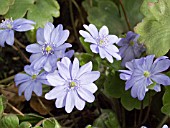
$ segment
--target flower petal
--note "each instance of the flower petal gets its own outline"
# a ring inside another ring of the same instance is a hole
[[[12,30],[11,29],[8,33],[7,40],[6,38],[6,43],[9,45],[13,45],[14,43],[14,31]]]
[[[57,86],[54,88],[49,92],[45,94],[45,99],[50,100],[62,97],[64,96],[65,93],[66,95],[66,88],[65,90],[66,86],[60,85],[62,86]]]
[[[84,88],[92,93],[95,93],[97,91],[98,87],[93,83],[85,85],[81,85],[82,87],[83,88]]]
[[[98,71],[93,71],[91,72],[87,72],[83,74],[79,77],[80,83],[81,84],[88,84],[92,83],[97,80],[100,76],[100,72]]]
[[[51,34],[54,28],[54,25],[50,22],[46,23],[46,24],[44,28],[44,37],[48,44],[49,42],[50,44]]]
[[[4,47],[4,44],[7,38],[8,34],[9,31],[7,30],[0,30],[0,46]]]
[[[66,95],[67,97],[66,93],[67,95],[66,91],[64,95],[63,93],[63,97],[62,95],[61,97],[56,99],[55,104],[55,105],[57,108],[61,108],[65,106],[66,102]]]
[[[83,110],[83,109],[85,106],[85,101],[79,97],[77,92],[74,93],[75,105],[78,110]]]
[[[30,87],[31,81],[28,81],[23,83],[19,86],[18,93],[20,97],[22,94],[29,85]]]
[[[152,74],[151,79],[155,81],[156,83],[164,85],[170,85],[170,77],[167,76],[163,74],[159,73],[160,74],[153,75]]]
[[[39,81],[38,83],[38,79],[35,83],[34,81],[34,86],[33,90],[37,96],[41,96],[42,94],[42,85]]]
[[[37,42],[41,45],[42,45],[46,42],[44,38],[44,29],[42,28],[38,28],[37,33],[36,31],[36,36]]]
[[[21,25],[20,25],[14,28],[14,30],[19,32],[23,32],[34,29],[34,26],[30,24],[23,24]]]
[[[63,63],[59,62],[57,62],[57,65],[59,73],[65,80],[67,80],[71,78],[70,75],[70,69],[69,71],[68,67],[66,67]]]
[[[64,85],[65,84],[65,80],[64,79],[59,76],[61,75],[59,75],[57,70],[56,69],[53,73],[49,73],[47,76],[47,79],[49,83],[53,86]]]
[[[92,95],[94,94],[89,91],[83,88],[79,88],[77,91],[80,97],[84,100],[90,103],[92,103],[95,99],[94,95]]]
[[[20,84],[29,80],[30,80],[30,76],[29,76],[26,74],[18,73],[20,74],[16,74],[14,79],[16,86]]]
[[[71,73],[72,79],[76,79],[75,78],[79,70],[79,61],[76,57],[73,62],[72,67]]]
[[[90,50],[91,49],[93,53],[99,53],[99,50],[97,45],[95,44],[91,44],[90,46]]]
[[[99,31],[99,35],[100,37],[104,37],[108,35],[109,33],[109,31],[107,27],[106,26],[102,26]]]
[[[90,32],[90,34],[94,37],[98,37],[98,31],[95,25],[91,24],[89,26],[85,25],[82,26],[86,29],[86,30]]]
[[[67,113],[70,113],[73,109],[75,104],[74,93],[76,92],[70,91],[67,93],[66,100],[65,109]]]
[[[38,53],[42,52],[42,47],[38,44],[31,44],[26,47],[26,51],[32,53]]]
[[[107,53],[103,48],[99,47],[98,46],[99,50],[99,54],[102,59],[106,57]]]
[[[42,52],[40,53],[36,53],[31,55],[29,59],[30,59],[30,62],[32,62],[37,59],[41,58],[43,56]]]
[[[82,37],[87,38],[93,38],[89,33],[83,30],[80,30],[79,32]]]
[[[119,42],[117,41],[121,39],[117,39],[119,38],[115,35],[109,35],[107,36],[108,42],[109,44],[113,44]]]
[[[34,84],[33,86],[31,82],[30,86],[29,84],[25,90],[24,95],[26,100],[29,101],[31,99],[33,88]]]
[[[79,72],[78,72],[76,77],[77,79],[83,74],[87,72],[91,72],[92,70],[92,62],[91,61],[89,62],[84,65],[80,67]]]

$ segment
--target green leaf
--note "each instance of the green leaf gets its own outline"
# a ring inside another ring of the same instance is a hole
[[[114,113],[110,110],[102,110],[102,114],[94,121],[93,125],[94,127],[103,128],[120,128],[120,127],[116,114]]]
[[[36,27],[43,27],[45,23],[50,22],[48,21],[53,22],[53,17],[59,17],[60,13],[59,11],[60,7],[57,1],[55,0],[21,0],[15,0],[15,3],[12,5],[11,5],[9,10],[5,17],[13,17],[13,19],[21,18],[26,16],[26,18],[32,20],[36,22]]]
[[[20,18],[25,16],[29,8],[32,8],[30,7],[34,4],[34,0],[21,0],[23,1],[19,0],[15,0],[14,4],[12,6],[11,5],[9,10],[5,17],[9,18],[12,17],[14,19]]]
[[[109,75],[104,79],[106,79],[104,83],[104,92],[105,94],[115,98],[120,98],[125,91],[125,85],[124,87],[125,83],[121,80],[120,81],[119,75],[118,73],[112,74],[114,73],[109,73]]]
[[[32,125],[28,122],[22,122],[19,126],[19,128],[31,128]]]
[[[6,108],[6,105],[7,101],[6,97],[5,97],[2,95],[0,95],[0,118],[1,118],[5,108]]]
[[[44,117],[38,115],[32,114],[24,114],[24,117],[20,115],[17,115],[21,123],[22,122],[28,122],[32,124],[33,125],[34,125],[38,122],[44,119]]]
[[[60,7],[57,1],[55,0],[37,0],[34,2],[36,2],[28,11],[27,18],[32,20],[36,22],[37,25],[35,26],[39,27],[43,27],[45,23],[50,22],[48,21],[53,22],[53,17],[59,17],[60,13],[59,11]]]
[[[14,4],[14,1],[16,0],[0,0],[0,9],[1,7],[0,11],[0,15],[4,15],[8,12],[9,8],[10,5]]]
[[[124,93],[123,94],[121,98],[121,103],[124,107],[126,109],[129,111],[133,110],[134,108],[137,109],[141,109],[141,100],[140,102],[137,98],[133,98],[131,95],[130,90],[129,90]],[[152,96],[156,93],[154,91],[151,91],[147,92],[144,99],[143,100],[143,107],[144,109],[147,105],[148,106],[149,103],[151,99],[151,95]]]
[[[170,16],[170,1],[168,0],[159,0],[159,2],[155,3],[146,4],[146,2],[143,3],[142,7],[148,8],[148,11],[145,10],[147,9],[141,9],[142,13],[144,13],[145,17],[142,22],[138,24],[135,28],[135,32],[139,34],[140,36],[139,40],[145,44],[147,49],[147,51],[146,49],[147,54],[155,54],[157,58],[158,57],[164,55],[169,51],[170,47],[170,43],[167,42],[170,42],[170,31],[169,33],[170,28],[169,24]]]
[[[18,128],[19,124],[19,120],[17,116],[12,114],[8,114],[10,115],[7,115],[3,117],[2,118],[0,121],[0,126],[3,128]]]
[[[79,38],[79,39],[86,52],[90,54],[93,54],[90,48],[90,43],[84,42],[84,38],[82,37]]]
[[[43,126],[43,128],[61,128],[61,127],[57,120],[54,119],[56,118],[51,118],[44,120],[42,124]]]
[[[165,92],[163,96],[163,100],[162,98],[163,102],[163,107],[161,109],[162,113],[166,114],[166,115],[170,116],[170,103],[169,99],[170,95],[170,86],[166,86],[165,88]]]
[[[118,6],[111,0],[92,0],[90,4],[89,0],[85,0],[83,3],[83,7],[84,7],[88,14],[88,20],[89,22],[94,24],[99,28],[105,25],[109,28],[111,34],[120,34],[124,32],[128,31],[128,29],[124,16],[123,12],[119,4],[119,9]],[[126,0],[122,0],[124,6],[130,23],[132,27],[138,23],[142,18],[143,17],[141,13],[140,15],[139,9],[142,2],[142,0],[129,0],[131,1]]]

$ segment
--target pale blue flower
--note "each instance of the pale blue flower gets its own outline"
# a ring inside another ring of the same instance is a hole
[[[57,62],[57,64],[58,70],[56,70],[52,73],[50,73],[47,75],[47,79],[50,84],[55,87],[49,92],[50,93],[45,94],[45,98],[49,100],[56,99],[55,105],[57,108],[61,108],[65,106],[65,109],[67,113],[69,113],[73,110],[74,106],[79,110],[81,110],[83,109],[85,105],[85,101],[92,103],[95,99],[94,95],[92,94],[95,93],[97,91],[97,87],[93,82],[97,80],[99,78],[100,74],[100,72],[96,71],[92,71],[92,62],[90,62],[86,64],[81,67],[79,67],[79,62],[77,58],[74,59],[73,63],[71,63],[70,59],[66,57],[65,56],[62,60]]]
[[[126,80],[126,83],[125,90],[127,90],[132,87],[131,92],[132,97],[136,98],[137,96],[139,100],[143,100],[143,98],[145,97],[145,93],[149,90],[147,89],[153,89],[158,92],[158,91],[162,91],[161,90],[160,84],[166,86],[166,85],[170,85],[170,78],[164,74],[160,73],[168,69],[170,65],[170,59],[169,61],[168,57],[164,56],[158,58],[153,62],[155,56],[153,55],[147,55],[149,56],[138,59],[135,59],[130,62],[127,62],[125,66],[130,70],[118,70],[121,72],[120,77],[121,79]]]
[[[65,42],[67,39],[69,35],[69,31],[67,30],[63,30],[63,27],[60,23],[55,29],[53,24],[49,22],[49,23],[46,24],[44,30],[43,28],[39,28],[37,31],[37,43],[29,45],[26,47],[26,51],[27,51],[33,54],[30,57],[31,65],[36,69],[44,68],[45,71],[50,72],[54,69],[56,68],[56,63],[58,59],[64,56],[65,56],[65,52],[66,48],[68,48],[72,46],[71,44]]]
[[[17,19],[13,21],[12,19],[7,19],[0,24],[0,46],[4,47],[5,42],[9,45],[13,45],[14,43],[14,31],[24,32],[30,30],[34,29],[34,26],[32,26],[36,23],[34,22],[33,21],[21,18],[22,19]]]
[[[137,40],[138,40],[139,36],[138,34],[134,33],[131,31],[129,31],[126,36],[126,38],[122,38],[117,44],[119,47],[120,45],[119,53],[121,56],[123,60],[122,61],[121,65],[124,67],[126,62],[128,62],[132,60],[133,59],[140,57],[141,53],[145,51],[145,49],[143,45],[144,44],[139,44]]]
[[[16,86],[19,86],[19,90],[18,91],[20,97],[24,91],[24,95],[27,101],[28,101],[32,98],[31,97],[33,91],[37,96],[41,96],[42,94],[42,84],[46,84],[47,85],[49,84],[46,78],[46,73],[44,72],[41,73],[40,70],[34,70],[31,66],[27,65],[24,67],[24,71],[26,72],[26,74],[24,73],[18,73],[17,76],[16,74],[14,79]]]
[[[88,32],[81,30],[79,31],[80,35],[84,37],[86,39],[83,41],[88,42],[93,44],[90,45],[90,49],[91,49],[93,53],[99,53],[100,56],[103,60],[103,58],[107,58],[107,60],[111,63],[113,63],[113,57],[117,59],[117,60],[121,60],[121,56],[118,54],[119,50],[115,45],[112,45],[118,41],[118,37],[114,35],[109,35],[109,31],[107,27],[105,26],[104,26],[98,31],[95,25],[91,24],[89,26],[85,25],[83,25],[84,27]]]

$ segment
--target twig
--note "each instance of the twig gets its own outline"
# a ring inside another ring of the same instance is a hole
[[[11,76],[2,80],[0,80],[0,84],[5,83],[14,79],[15,75]]]
[[[27,62],[29,63],[30,61],[29,60],[23,52],[21,51],[19,47],[13,45],[12,47],[17,51],[20,53],[18,54],[22,54],[21,55],[26,61]]]
[[[169,117],[167,114],[159,124],[157,127],[158,128],[162,128],[162,127]]]
[[[42,107],[47,111],[50,116],[54,117],[55,116],[51,113],[50,112],[43,103],[39,98],[38,96],[37,98]]]
[[[119,2],[123,11],[126,22],[129,30],[131,30],[131,27],[126,13],[125,9],[123,5],[122,0],[119,0]]]
[[[76,2],[75,0],[72,0],[73,3],[77,9],[79,13],[80,17],[81,20],[84,25],[84,20],[82,14],[82,13],[79,6]]]
[[[15,38],[15,41],[20,47],[25,49],[26,48],[20,41]]]
[[[141,121],[143,113],[143,99],[141,102],[141,107],[139,116],[138,121],[138,125],[142,124],[141,123]]]
[[[11,104],[8,102],[7,105],[9,106],[16,112],[22,116],[24,116],[24,114]]]
[[[74,19],[72,5],[72,0],[69,0],[69,8],[71,21],[74,33],[76,39],[78,43],[77,44],[79,45],[79,49],[82,50],[82,45],[80,44],[78,35],[76,29],[74,22]]]

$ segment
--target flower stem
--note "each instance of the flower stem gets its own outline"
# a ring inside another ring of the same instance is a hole
[[[124,6],[122,2],[122,0],[119,0],[119,2],[123,11],[126,22],[129,30],[131,30],[131,27],[126,13]]]
[[[11,76],[2,80],[0,80],[0,84],[5,83],[9,81],[13,80],[15,75],[14,75],[12,76]]]
[[[8,102],[7,105],[9,106],[16,112],[22,116],[24,116],[24,114],[19,110],[11,104]]]
[[[158,128],[162,128],[162,127],[169,117],[167,114],[162,120],[157,127]]]
[[[17,43],[20,47],[25,49],[26,48],[20,41],[15,38],[15,43]]]
[[[138,121],[138,125],[142,124],[141,123],[141,121],[143,113],[143,99],[141,102],[141,107],[139,116]]]

